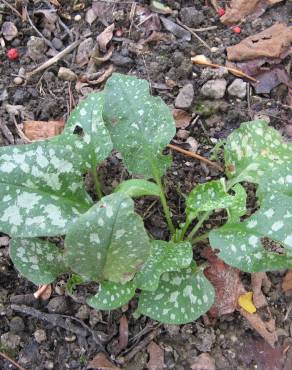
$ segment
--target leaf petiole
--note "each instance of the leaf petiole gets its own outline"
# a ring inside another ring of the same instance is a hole
[[[96,195],[97,195],[99,201],[103,196],[103,193],[101,188],[101,184],[98,176],[96,166],[93,166],[91,170],[91,172],[95,188]]]

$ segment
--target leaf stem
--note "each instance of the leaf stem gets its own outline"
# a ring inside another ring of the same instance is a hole
[[[91,170],[91,172],[94,183],[96,195],[97,195],[99,201],[103,196],[103,192],[102,194],[101,186],[97,172],[96,166],[93,166]]]
[[[209,232],[205,233],[191,240],[191,242],[193,245],[200,241],[202,241],[208,239],[209,235]]]
[[[187,240],[192,240],[193,237],[198,230],[202,225],[206,219],[210,216],[211,212],[212,211],[208,211],[207,213],[206,211],[198,221],[194,227],[191,231],[186,239]]]

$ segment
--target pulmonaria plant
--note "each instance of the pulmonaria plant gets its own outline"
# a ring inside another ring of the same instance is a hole
[[[125,304],[135,296],[139,295],[138,312],[165,323],[180,324],[193,321],[210,309],[214,301],[214,288],[204,275],[205,264],[197,264],[193,257],[193,248],[199,239],[208,238],[212,247],[226,263],[243,271],[252,272],[292,268],[292,152],[291,145],[284,142],[277,131],[269,127],[264,120],[244,123],[227,138],[224,148],[226,176],[195,187],[186,199],[186,215],[184,224],[175,227],[167,202],[162,179],[171,163],[171,157],[161,152],[175,135],[175,123],[168,108],[159,97],[150,96],[148,82],[133,77],[115,74],[107,82],[104,91],[90,94],[72,113],[63,134],[52,139],[27,145],[0,148],[1,232],[11,235],[10,256],[19,272],[35,284],[51,284],[60,274],[73,273],[80,280],[98,282],[99,292],[88,299],[88,305],[103,310],[115,309]],[[140,216],[134,212],[134,198],[149,195],[158,197],[162,204],[170,235],[169,241],[151,239]],[[97,172],[98,165],[109,156],[112,149],[119,151],[129,172],[140,177],[121,182],[112,194],[103,196]],[[197,232],[213,211],[225,208],[228,218],[226,224],[196,238]],[[258,210],[247,218],[246,200],[247,196],[243,183],[249,182],[257,185]],[[98,200],[96,203],[85,190],[83,179],[86,172],[91,172]],[[55,245],[47,237],[59,236],[65,246]]]

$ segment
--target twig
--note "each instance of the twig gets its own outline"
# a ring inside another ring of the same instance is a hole
[[[10,4],[6,1],[5,0],[1,0],[2,2],[14,12],[22,19],[22,15],[19,13],[17,9],[16,9]]]
[[[248,79],[255,83],[260,82],[254,78],[248,75],[240,70],[234,68],[223,66],[205,61],[201,61],[194,59],[197,57],[194,57],[190,60],[195,64],[202,65],[207,67],[218,68],[225,68],[230,72],[236,75],[236,76]]]
[[[1,356],[7,360],[20,370],[26,370],[22,367],[7,355],[5,353],[1,352],[0,351],[0,356]]]
[[[201,37],[197,35],[195,31],[194,32],[192,28],[190,28],[177,19],[177,23],[181,26],[187,30],[194,36],[207,48],[211,51],[212,51],[212,49]]]
[[[174,145],[170,144],[167,145],[167,146],[172,149],[181,153],[199,160],[216,168],[221,171],[225,171],[224,170],[220,165],[215,162],[213,162],[208,159],[197,154],[183,149]]]
[[[46,284],[41,286],[40,287],[34,294],[34,297],[37,299],[41,297],[42,295],[47,289],[49,285],[50,284]]]
[[[37,73],[41,71],[46,69],[60,60],[66,55],[76,48],[80,43],[81,41],[81,39],[75,41],[53,57],[32,71],[27,73],[26,72],[25,79],[27,80]]]
[[[195,28],[191,28],[192,31],[197,32],[203,32],[217,29],[219,27],[215,26],[208,26],[210,27]]]

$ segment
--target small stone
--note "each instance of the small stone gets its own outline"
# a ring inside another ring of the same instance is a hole
[[[24,322],[22,318],[18,316],[16,316],[12,318],[9,324],[10,330],[15,333],[23,331],[25,327]]]
[[[50,300],[47,306],[48,311],[51,313],[57,313],[62,314],[66,312],[68,308],[68,305],[66,297],[62,296],[57,296],[59,297],[55,297]]]
[[[90,312],[89,323],[91,327],[94,327],[97,323],[102,321],[102,313],[100,311],[94,310],[90,310]]]
[[[179,131],[178,129],[177,135],[176,133],[177,138],[181,139],[185,139],[184,140],[188,138],[190,134],[190,132],[186,130],[182,129],[180,129]]]
[[[76,335],[75,334],[71,334],[73,335],[65,336],[64,340],[65,338],[65,341],[70,343],[75,341],[76,339]]]
[[[285,131],[288,137],[292,137],[292,124],[290,124],[286,126]]]
[[[39,342],[39,344],[43,342],[47,339],[45,330],[41,329],[39,329],[35,331],[34,334],[33,333],[35,339],[38,344]]]
[[[227,90],[228,90],[229,95],[237,97],[241,99],[245,97],[247,92],[247,83],[242,80],[243,79],[235,79],[230,85]]]
[[[11,349],[15,349],[19,346],[21,337],[11,332],[8,332],[1,335],[1,344],[4,348]]]
[[[78,22],[80,21],[82,17],[81,16],[80,14],[77,14],[74,18],[75,21]]]
[[[61,67],[58,72],[58,78],[59,78],[66,81],[75,81],[77,79],[77,75],[74,72],[67,68],[63,67]]]
[[[115,52],[114,51],[113,55],[110,60],[111,60],[112,63],[118,66],[124,66],[131,65],[133,63],[133,59],[129,58],[131,57],[123,56],[122,54]]]
[[[31,36],[27,44],[27,52],[29,57],[34,61],[39,60],[43,58],[47,47],[43,39],[39,37]]]
[[[54,369],[55,366],[53,362],[48,360],[47,360],[44,365],[45,369],[48,370]]]
[[[82,320],[85,320],[89,318],[90,310],[88,306],[86,305],[82,305],[78,310],[78,312],[74,315],[78,318]]]
[[[183,24],[184,24],[189,27],[196,27],[203,23],[204,19],[204,15],[203,12],[198,10],[194,7],[185,7],[181,9],[180,14],[180,18]]]
[[[201,94],[206,97],[214,99],[219,99],[224,97],[226,89],[227,83],[225,79],[218,79],[214,80],[211,80],[204,84],[201,89]]]
[[[217,47],[211,47],[211,52],[214,53],[218,52],[219,50],[219,48]]]
[[[194,89],[192,84],[190,83],[183,86],[175,100],[175,106],[176,108],[185,109],[189,109],[191,106],[193,101],[194,95]]]
[[[15,83],[13,84],[20,85],[23,83],[23,79],[20,77],[15,77],[13,81]]]
[[[58,38],[54,37],[52,40],[52,44],[56,50],[61,50],[63,47],[63,42]]]

